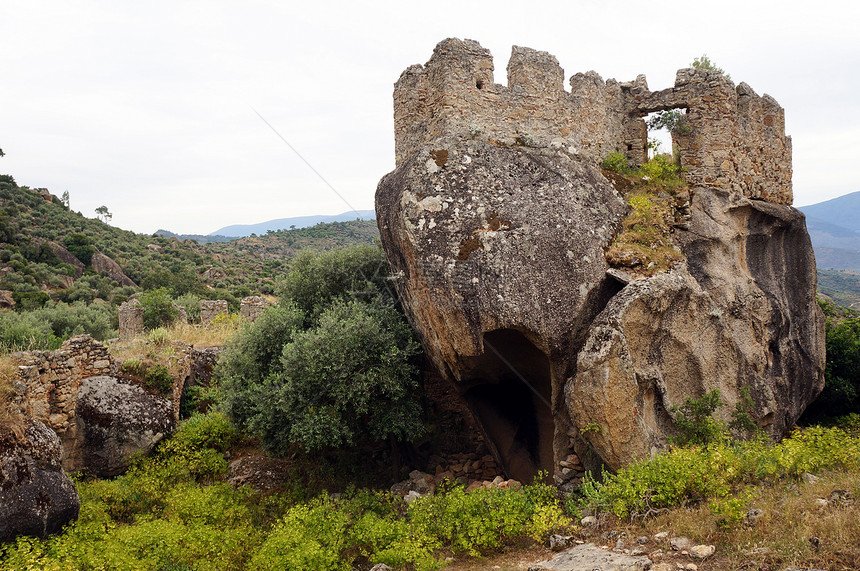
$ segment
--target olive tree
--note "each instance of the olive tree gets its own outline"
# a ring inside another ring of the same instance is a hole
[[[415,358],[419,350],[410,328],[390,297],[384,294],[382,277],[388,272],[378,248],[359,246],[322,254],[307,254],[295,261],[285,281],[281,302],[244,328],[222,356],[216,370],[225,409],[239,426],[258,436],[271,451],[284,454],[295,444],[309,450],[349,446],[368,439],[375,441],[409,441],[423,433]]]

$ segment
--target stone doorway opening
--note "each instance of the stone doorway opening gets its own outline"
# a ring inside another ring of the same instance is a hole
[[[554,467],[553,442],[555,427],[552,414],[552,388],[550,363],[548,357],[521,332],[513,329],[504,329],[485,333],[484,338],[484,354],[476,360],[470,372],[471,381],[464,395],[471,408],[508,476],[525,483],[530,482],[542,469],[551,475]]]
[[[683,107],[661,109],[647,114],[643,118],[646,126],[644,143],[645,151],[645,161],[659,154],[671,155],[673,162],[679,166],[681,165],[681,158],[682,142],[692,130],[687,117],[687,109]]]

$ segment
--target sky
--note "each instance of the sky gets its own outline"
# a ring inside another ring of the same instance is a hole
[[[675,72],[702,54],[759,93],[770,93],[786,110],[786,133],[792,136],[795,206],[811,204],[856,191],[860,157],[860,2],[823,0],[815,2],[778,1],[664,2],[594,1],[396,2],[164,1],[0,0],[0,150],[0,174],[11,174],[19,185],[47,188],[57,196],[68,190],[72,209],[94,219],[96,207],[107,205],[115,226],[143,234],[163,228],[178,233],[207,234],[229,224],[251,224],[278,218],[371,209],[378,179],[394,168],[392,85],[407,66],[428,61],[437,42],[448,37],[475,39],[494,54],[495,82],[502,84],[512,44],[554,53],[568,76],[589,70],[625,82],[644,72],[652,91],[672,86]]]

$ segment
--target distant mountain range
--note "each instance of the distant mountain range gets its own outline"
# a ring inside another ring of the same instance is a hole
[[[860,192],[855,192],[830,200],[798,208],[806,215],[807,225],[815,253],[818,267],[827,269],[846,270],[860,273]]]
[[[830,297],[839,305],[856,309],[860,308],[860,192],[855,192],[830,200],[799,208],[806,216],[807,227],[812,241],[818,269],[818,288],[820,292]]]
[[[209,236],[247,237],[252,234],[263,235],[270,231],[285,230],[293,227],[300,228],[314,226],[319,223],[344,222],[354,220],[375,220],[375,210],[359,210],[345,212],[337,215],[318,215],[276,219],[255,224],[243,225],[232,225],[221,228],[209,234]]]

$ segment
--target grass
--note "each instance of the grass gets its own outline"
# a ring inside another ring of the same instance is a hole
[[[18,377],[17,363],[10,355],[0,357],[0,426],[4,426],[12,423],[20,418],[20,414],[15,409],[13,401],[16,395],[16,391],[13,384]]]
[[[128,340],[119,340],[109,344],[108,348],[111,354],[115,359],[124,361],[128,359],[139,358],[143,355],[149,356],[160,362],[167,360],[172,354],[173,344],[179,342],[197,347],[223,346],[227,340],[237,333],[243,322],[237,314],[216,318],[212,323],[206,326],[194,324],[176,324],[167,328],[159,328]]]
[[[620,153],[614,153],[603,162],[604,173],[619,191],[623,193],[630,209],[622,224],[621,230],[615,237],[605,255],[608,263],[614,267],[621,268],[638,276],[650,276],[669,269],[684,257],[675,244],[672,237],[676,216],[676,204],[688,195],[689,191],[675,165],[666,156],[660,155],[650,160],[638,170],[627,168],[626,159]]]
[[[690,538],[695,543],[716,545],[717,553],[706,569],[781,568],[788,566],[829,569],[851,569],[860,558],[860,510],[856,500],[860,495],[860,414],[842,418],[836,427],[814,426],[794,433],[776,445],[760,440],[745,442],[720,441],[708,445],[675,448],[650,460],[632,464],[600,482],[587,482],[582,488],[582,497],[569,503],[571,511],[600,513],[601,526],[595,530],[581,530],[582,539],[598,541],[597,536],[608,530],[623,532],[629,538],[652,535],[662,531]],[[819,505],[837,490],[847,491],[855,499]],[[760,516],[753,522],[747,517],[751,510],[760,510]],[[650,542],[645,548],[651,553],[659,547]]]

